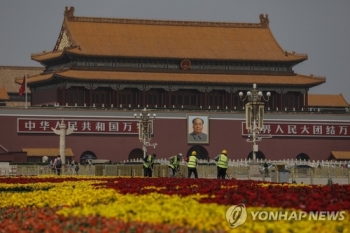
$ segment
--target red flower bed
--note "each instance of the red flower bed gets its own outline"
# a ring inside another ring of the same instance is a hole
[[[203,203],[216,203],[224,205],[233,205],[239,203],[243,203],[248,207],[252,206],[265,207],[263,206],[301,209],[308,212],[321,210],[324,211],[350,210],[350,185],[342,185],[334,184],[330,186],[301,186],[279,185],[250,180],[237,180],[233,179],[229,180],[205,179],[179,179],[159,178],[155,179],[151,178],[117,178],[113,179],[108,179],[106,183],[96,185],[114,189],[124,194],[146,194],[154,191],[158,187],[166,187],[156,192],[169,195],[178,195],[185,196],[197,194],[206,194],[210,196],[199,201]],[[143,189],[150,186],[155,188]],[[263,183],[267,187],[261,187]]]
[[[241,202],[247,206],[263,207],[267,206],[271,207],[294,208],[303,210],[308,212],[321,210],[325,211],[350,210],[350,185],[342,185],[334,184],[330,186],[302,186],[280,185],[265,182],[249,180],[244,180],[192,179],[146,178],[84,178],[84,179],[72,177],[52,178],[38,178],[34,176],[29,179],[24,177],[18,177],[14,178],[10,177],[1,179],[1,182],[11,184],[15,183],[22,184],[39,182],[43,183],[47,182],[54,183],[59,183],[65,181],[73,181],[94,180],[105,181],[94,186],[99,187],[111,188],[123,194],[145,194],[153,192],[170,195],[176,195],[185,196],[199,194],[203,194],[208,195],[208,198],[202,198],[199,202],[206,203],[216,203],[224,205],[234,205]]]
[[[200,232],[199,229],[208,229],[215,232],[228,232],[224,214],[227,208],[234,205],[243,204],[247,207],[251,207],[249,211],[260,214],[263,219],[268,210],[277,213],[282,209],[299,209],[307,212],[342,211],[346,219],[338,221],[328,221],[286,220],[273,227],[274,231],[283,229],[287,232],[291,232],[296,227],[297,231],[308,228],[309,233],[314,230],[320,232],[327,226],[327,231],[347,232],[347,224],[350,207],[350,185],[315,186],[280,184],[248,180],[188,179],[156,178],[85,177],[0,177],[0,183],[5,184],[15,184],[1,186],[3,208],[0,208],[0,232],[127,232],[161,232]],[[260,232],[269,232],[272,226],[270,221],[257,220],[250,218],[240,230]],[[51,196],[58,197],[64,196],[63,202],[56,198],[51,202]],[[146,217],[142,215],[145,209],[152,206]],[[212,217],[201,219],[195,216],[201,216],[205,214]],[[215,203],[221,205],[202,205],[197,203]],[[91,186],[91,182],[83,182],[95,180],[99,182]],[[75,183],[55,184],[67,181],[75,181]],[[146,195],[155,192],[173,197],[169,197],[156,194]],[[183,213],[189,210],[187,204],[191,203],[191,212]],[[180,207],[172,213],[173,207]],[[172,195],[183,197],[192,196],[189,198],[180,198]],[[189,227],[185,227],[190,223],[194,223]],[[197,211],[192,217],[193,210]],[[117,191],[107,190],[105,188]]]
[[[85,218],[73,216],[68,218],[61,215],[57,215],[56,212],[59,208],[26,208],[24,209],[16,207],[9,207],[11,208],[0,209],[0,232],[3,233],[31,233],[35,232],[52,233],[66,232],[67,233],[74,233],[78,232],[91,233],[99,232],[100,233],[123,232],[143,233],[147,229],[152,229],[152,232],[166,233],[177,232],[183,233],[202,232],[191,228],[166,224],[150,224],[142,222],[126,222],[112,218],[107,218],[99,216],[93,216]]]

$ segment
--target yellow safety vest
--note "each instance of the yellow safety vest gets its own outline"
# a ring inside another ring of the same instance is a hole
[[[227,168],[228,166],[228,159],[226,155],[222,154],[219,156],[219,159],[217,165],[219,167],[223,168]]]
[[[196,166],[197,158],[196,157],[191,155],[189,158],[189,161],[187,166],[190,168],[195,168]]]
[[[170,161],[169,165],[167,165],[173,169],[177,168],[179,164],[179,161],[177,156],[174,156],[173,161]]]
[[[144,167],[148,168],[153,164],[153,160],[152,155],[148,155],[146,160],[143,165],[144,165]]]

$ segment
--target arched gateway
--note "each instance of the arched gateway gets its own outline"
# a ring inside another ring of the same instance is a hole
[[[142,149],[138,148],[134,149],[130,152],[130,153],[128,157],[128,159],[129,161],[135,159],[142,159],[143,157],[143,153],[144,153]]]
[[[91,159],[97,159],[97,157],[95,153],[91,151],[86,151],[82,153],[80,157],[80,160],[81,162],[84,161]]]
[[[259,150],[260,151],[256,152],[256,159],[262,160],[261,159],[265,160],[266,159],[264,154]],[[251,151],[248,156],[247,159],[253,159],[253,151]]]
[[[310,158],[307,154],[303,153],[301,153],[297,155],[296,158],[298,160],[302,160],[309,161],[310,159]]]
[[[187,152],[186,156],[187,158],[191,155],[192,151],[196,151],[197,155],[197,158],[200,159],[206,159],[206,160],[210,158],[208,155],[208,152],[203,146],[199,145],[195,145],[191,147]]]

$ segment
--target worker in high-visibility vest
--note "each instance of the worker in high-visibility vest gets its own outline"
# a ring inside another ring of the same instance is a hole
[[[182,157],[182,153],[179,153],[179,154],[172,156],[168,158],[169,162],[168,166],[169,168],[169,177],[176,177],[176,175],[179,169],[179,165],[181,161]]]
[[[190,178],[192,174],[193,172],[194,174],[195,178],[198,178],[197,167],[197,156],[196,158],[197,154],[196,151],[192,151],[191,155],[186,159],[188,170],[188,178]]]
[[[156,155],[157,154],[153,154],[151,155],[147,155],[144,159],[143,157],[144,162],[143,164],[144,172],[144,176],[147,177],[152,177],[153,167]]]
[[[217,161],[217,178],[220,179],[225,179],[226,173],[228,167],[228,163],[227,152],[228,151],[224,150],[219,155],[214,158],[215,161]]]

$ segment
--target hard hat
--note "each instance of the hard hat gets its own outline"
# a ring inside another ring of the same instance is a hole
[[[223,150],[222,153],[223,154],[227,155],[227,151],[225,150]]]
[[[197,155],[196,151],[192,151],[191,155],[193,156]]]
[[[182,157],[182,153],[177,154],[181,157]]]

